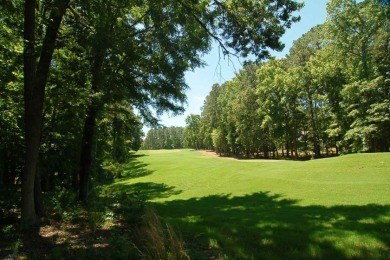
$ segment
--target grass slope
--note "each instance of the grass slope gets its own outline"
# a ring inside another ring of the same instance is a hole
[[[144,197],[154,202],[160,216],[180,229],[186,237],[196,237],[189,245],[197,252],[196,240],[201,242],[200,248],[210,250],[216,257],[229,259],[334,258],[390,258],[390,154],[357,154],[332,158],[302,162],[288,161],[243,161],[204,156],[201,152],[186,150],[172,151],[142,151],[136,154],[137,158],[130,163],[126,178],[114,184],[112,188],[141,192]],[[193,252],[194,258],[202,258]]]

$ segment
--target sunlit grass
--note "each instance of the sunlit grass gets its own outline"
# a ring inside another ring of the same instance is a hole
[[[140,166],[133,171],[129,170],[127,177],[116,183],[113,187],[142,193],[144,197],[154,202],[160,216],[180,229],[185,236],[193,237],[210,247],[217,257],[233,259],[284,258],[390,258],[390,154],[357,154],[325,159],[302,162],[290,161],[262,161],[252,162],[210,157],[206,157],[199,152],[187,150],[177,151],[141,151],[136,161]],[[203,251],[189,242],[189,247],[196,251]]]

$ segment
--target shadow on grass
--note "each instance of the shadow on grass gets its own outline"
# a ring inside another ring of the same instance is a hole
[[[171,196],[180,194],[183,191],[179,190],[175,190],[175,187],[164,184],[149,182],[141,182],[133,184],[126,184],[118,183],[111,186],[114,190],[121,192],[125,192],[129,194],[137,194],[141,198],[146,201],[151,200],[155,198],[167,198]]]
[[[138,158],[140,158],[149,155],[141,154],[132,154],[128,163],[124,166],[123,171],[123,175],[127,178],[138,178],[146,176],[152,174],[154,171],[147,169],[148,164],[139,161]]]
[[[175,190],[175,187],[169,186],[164,184],[149,182],[140,182],[133,184],[127,184],[125,179],[133,179],[142,177],[153,174],[155,172],[147,168],[148,164],[139,161],[138,158],[149,155],[139,154],[132,154],[130,161],[126,165],[123,170],[124,182],[120,181],[110,186],[113,190],[130,194],[134,193],[141,198],[145,200],[150,200],[154,198],[167,198],[171,196],[180,194],[183,191]]]
[[[327,207],[321,206],[303,206],[297,205],[297,201],[283,198],[283,195],[273,195],[268,192],[260,192],[240,197],[232,197],[228,195],[218,195],[192,199],[171,201],[155,205],[159,215],[182,231],[185,236],[191,236],[206,247],[212,248],[215,254],[221,256],[225,255],[230,259],[310,259],[314,258],[327,259],[353,258],[364,259],[388,259],[390,255],[390,205],[340,206]],[[193,242],[188,242],[190,249]],[[200,250],[194,247],[195,251]]]

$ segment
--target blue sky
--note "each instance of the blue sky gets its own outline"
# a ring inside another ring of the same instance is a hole
[[[203,57],[207,65],[204,67],[186,73],[186,81],[190,88],[187,92],[187,103],[184,115],[172,117],[167,114],[161,115],[161,123],[166,126],[185,126],[185,118],[190,114],[200,114],[204,99],[210,91],[213,84],[218,83],[220,84],[233,78],[236,72],[242,67],[239,60],[233,57],[229,59],[220,55],[217,45],[215,43],[211,52]],[[298,13],[301,17],[301,21],[292,25],[292,27],[286,31],[285,35],[281,39],[285,46],[284,50],[281,52],[274,52],[273,55],[279,58],[284,57],[288,52],[294,41],[300,37],[314,26],[323,23],[326,18],[326,4],[330,0],[305,0],[305,7]],[[146,135],[148,129],[144,127],[144,131]]]

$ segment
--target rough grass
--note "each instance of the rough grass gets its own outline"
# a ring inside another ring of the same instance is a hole
[[[182,231],[193,258],[212,257],[230,259],[254,259],[265,258],[269,259],[336,258],[390,258],[390,154],[356,154],[332,158],[302,162],[288,161],[257,161],[233,160],[204,156],[201,152],[187,150],[175,151],[140,151],[132,162],[126,174],[126,178],[114,184],[111,188],[137,192],[154,203],[160,216]]]

